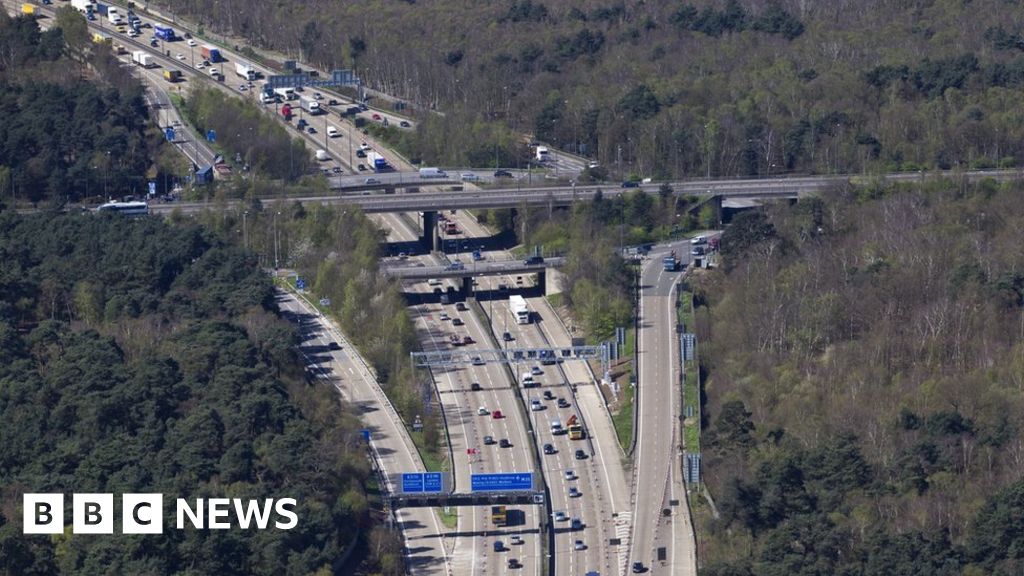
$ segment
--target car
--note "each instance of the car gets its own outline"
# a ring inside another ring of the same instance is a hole
[[[329,99],[328,104],[330,106],[335,106],[339,105],[339,101],[335,99]]]
[[[627,180],[628,181],[623,181],[621,185],[622,188],[637,188],[639,187],[639,183],[635,181]]]
[[[479,408],[478,406],[477,414],[480,415],[485,415],[489,414],[489,412],[486,407],[482,406],[480,406]]]
[[[404,120],[400,122],[400,127],[405,128],[410,128],[411,126],[411,124],[407,121]]]
[[[361,111],[368,111],[369,109],[368,105],[364,103],[360,103],[358,106]]]
[[[323,98],[322,94],[319,92],[314,92],[313,97],[314,99],[318,100],[322,100]]]
[[[507,170],[499,169],[494,172],[493,175],[495,178],[499,178],[503,177],[508,178],[512,178],[513,174]]]
[[[307,128],[307,132],[310,134],[316,134],[317,132],[317,130],[312,126],[308,126]]]
[[[456,303],[456,310],[461,311],[465,311],[468,309],[465,303],[463,302],[460,302]]]
[[[632,573],[641,573],[645,572],[645,568],[642,562],[634,562],[632,565]]]
[[[565,470],[564,475],[565,480],[568,481],[572,481],[576,479],[576,477],[574,471],[570,469],[571,470]]]
[[[544,263],[544,257],[537,255],[532,255],[525,259],[524,260],[524,265],[535,265]]]
[[[541,375],[543,374],[543,370],[538,366],[533,366],[531,369],[531,374],[535,376]]]
[[[304,92],[304,88],[301,86],[295,86],[294,90],[297,92]]]
[[[177,53],[176,56],[177,59],[183,61],[184,61],[186,57],[185,56],[183,53]]]
[[[305,128],[308,124],[306,120],[304,119],[299,119],[296,125],[297,129],[301,130]]]
[[[133,29],[134,30],[129,31],[128,34],[129,37],[134,38],[138,37],[140,34],[139,32]]]
[[[553,392],[550,390],[545,390],[543,394],[544,398],[547,400],[551,400],[555,399]]]
[[[597,161],[592,161],[588,162],[588,168],[592,169],[595,168],[599,167],[599,162]]]
[[[363,150],[357,150],[356,155],[359,158],[366,158],[367,156],[366,152]]]
[[[462,173],[460,177],[463,182],[474,182],[479,181],[480,178],[474,173]]]
[[[493,548],[495,552],[500,552],[504,550],[505,548],[503,542],[499,540],[496,540],[493,545]]]
[[[544,409],[544,405],[538,400],[537,399],[533,399],[532,401],[531,399],[531,410],[534,411],[540,411]]]
[[[522,545],[523,543],[523,539],[518,535],[513,535],[510,539],[510,544],[515,545]]]
[[[691,245],[695,246],[702,245],[707,243],[707,237],[702,235],[698,235],[691,239]]]
[[[491,445],[495,444],[495,441],[493,437],[489,435],[485,435],[483,439],[483,443],[486,445]]]
[[[548,443],[547,443],[543,445],[543,451],[545,455],[552,455],[557,453],[555,452],[557,452],[552,444]]]
[[[694,246],[691,251],[691,255],[696,256],[701,256],[705,255],[705,248],[702,246]]]
[[[156,39],[154,39],[150,41],[151,48],[152,47],[159,47],[159,41]]]
[[[450,319],[449,315],[445,312],[441,312],[438,318],[442,321],[446,321]]]
[[[508,286],[504,283],[499,283],[497,287],[499,291],[506,291],[508,290]]]
[[[244,85],[240,85],[238,89],[240,92],[244,92],[248,90],[247,86],[243,84]]]
[[[572,518],[571,523],[571,529],[574,530],[579,530],[583,528],[583,524],[580,518]]]
[[[517,276],[515,279],[516,284],[523,284],[524,281],[522,276]]]
[[[521,569],[522,565],[517,558],[509,558],[507,563],[508,569]]]
[[[453,326],[463,326],[464,324],[463,320],[461,318],[455,317],[452,321]]]
[[[586,453],[581,449],[577,449],[575,452],[575,456],[574,456],[576,460],[585,460],[587,457]]]
[[[368,144],[368,143],[364,141],[360,143],[359,150],[364,152],[370,150],[371,150],[371,148]]]
[[[371,185],[380,184],[381,182],[379,179],[371,177],[372,178],[366,178],[365,180],[365,184]]]
[[[493,420],[494,419],[501,419],[504,417],[501,411],[502,410],[495,410],[492,415]]]
[[[372,119],[376,121],[380,121],[382,119],[380,115],[380,114],[375,113],[372,115]]]
[[[437,294],[439,295],[443,293],[443,289],[439,287],[435,287],[433,290],[433,294]],[[455,336],[456,339],[459,337]],[[461,342],[458,344],[461,345]]]
[[[568,401],[563,398],[559,397],[557,401],[557,407],[560,408],[569,408],[571,405]]]
[[[471,383],[471,390],[474,391],[480,391],[482,390],[482,386],[478,382],[475,382]]]
[[[185,32],[183,36],[186,39],[192,39],[192,35],[188,32]]]
[[[571,486],[568,490],[568,497],[571,498],[577,498],[582,496],[582,494],[575,486]]]
[[[331,350],[340,350],[341,346],[336,342],[333,341],[328,343],[328,349]]]
[[[479,356],[474,356],[472,360],[472,365],[477,366],[482,366],[486,364],[484,360]]]
[[[578,551],[585,550],[586,546],[582,540],[575,540],[574,545],[574,550]]]
[[[475,341],[471,336],[467,335],[463,337],[463,344],[466,345],[475,343]]]
[[[512,333],[505,331],[502,336],[503,341],[508,342],[513,341],[514,337],[510,334]]]
[[[511,445],[510,441],[506,438],[502,438],[499,442],[499,443],[500,448],[511,448],[512,445]]]
[[[556,511],[554,514],[554,521],[559,522],[568,521],[569,519],[565,512],[561,511]]]
[[[366,171],[367,169],[367,167],[363,164],[358,164],[357,168],[359,172],[360,171]]]
[[[332,173],[336,174],[340,174],[343,172],[342,171],[341,167],[337,166],[336,166],[332,168]],[[401,253],[399,256],[401,257]]]
[[[192,40],[191,38],[187,40],[187,45],[191,47],[193,47],[197,45],[197,43],[193,38]]]

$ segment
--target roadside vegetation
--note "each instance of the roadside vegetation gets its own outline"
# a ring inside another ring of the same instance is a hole
[[[109,196],[146,193],[147,174],[157,176],[153,161],[163,147],[159,132],[148,126],[141,84],[119,64],[109,49],[93,44],[81,15],[68,7],[59,11],[55,26],[43,33],[33,17],[0,15],[0,110],[0,200],[6,204],[23,203],[60,205],[85,199],[100,201]]]
[[[393,536],[376,529],[371,507],[372,482],[356,409],[340,401],[335,389],[306,380],[294,325],[279,317],[271,281],[251,256],[192,223],[169,224],[157,218],[130,219],[104,215],[0,215],[0,251],[6,264],[0,274],[0,485],[6,504],[0,512],[0,574],[194,573],[199,574],[329,574],[351,549],[354,562],[369,572],[400,574],[403,556]],[[22,492],[96,493],[165,493],[165,501],[211,497],[296,498],[299,523],[295,530],[165,530],[162,535],[133,538],[38,537],[21,534],[20,505]]]
[[[697,532],[707,575],[833,574],[1011,574],[1021,571],[1019,553],[1024,537],[1012,519],[1024,515],[1024,469],[1018,454],[1024,445],[1021,322],[1024,317],[1024,261],[1018,248],[1024,217],[1021,183],[937,181],[922,185],[844,189],[790,206],[779,205],[737,217],[721,238],[722,269],[696,276],[692,284],[699,302],[696,321],[702,361],[708,373],[703,446],[705,481],[721,515],[703,518]]]
[[[516,146],[503,136],[505,128],[599,159],[614,179],[633,173],[654,177],[761,175],[990,167],[1021,164],[1024,154],[1024,126],[1017,113],[1024,103],[1024,58],[1015,4],[1000,0],[976,0],[969,2],[875,3],[867,10],[861,2],[767,2],[760,0],[693,0],[670,2],[511,0],[469,5],[458,2],[337,3],[314,6],[294,0],[254,5],[234,0],[212,6],[190,0],[161,0],[159,4],[212,30],[313,63],[324,69],[353,68],[369,87],[385,91],[421,108],[445,113],[424,121],[415,146],[430,164],[493,166],[496,145],[507,166],[514,166]]]

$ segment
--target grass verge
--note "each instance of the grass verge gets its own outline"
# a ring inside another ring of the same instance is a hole
[[[432,450],[427,447],[423,432],[410,431],[409,434],[420,455],[425,467],[426,471],[448,471],[448,466],[447,458],[437,449]]]
[[[613,426],[615,430],[618,441],[623,450],[628,452],[632,435],[633,423],[633,414],[634,392],[634,388],[628,384],[628,377],[625,384],[620,385],[620,394],[618,410],[612,417]]]
[[[446,528],[451,529],[457,529],[458,515],[455,511],[456,509],[452,507],[437,508],[439,517]]]

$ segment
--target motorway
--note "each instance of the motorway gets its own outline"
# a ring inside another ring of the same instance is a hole
[[[674,248],[684,264],[689,258],[690,247],[688,241],[667,247],[660,246],[650,253],[642,268],[638,339],[639,372],[638,377],[638,424],[633,483],[636,487],[635,517],[632,560],[642,562],[655,574],[695,576],[696,563],[692,525],[687,508],[681,469],[681,407],[678,348],[675,330],[675,308],[673,289],[682,273],[664,271],[661,258]],[[657,549],[665,550],[665,561],[658,560]],[[667,509],[672,511],[667,517],[662,512]]]
[[[278,292],[277,301],[284,316],[296,322],[302,336],[301,352],[307,363],[316,373],[318,381],[329,382],[343,397],[360,411],[363,423],[370,432],[373,452],[389,484],[393,483],[395,475],[404,472],[426,471],[403,425],[366,365],[332,322],[318,313],[310,304],[290,293]],[[434,575],[453,574],[450,563],[450,548],[446,548],[443,527],[433,509],[416,508],[400,510],[397,514],[405,542],[407,565],[411,574]],[[341,349],[331,351],[328,345],[332,342],[340,343]]]

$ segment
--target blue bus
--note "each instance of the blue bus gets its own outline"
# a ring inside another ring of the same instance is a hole
[[[176,37],[173,29],[166,26],[156,25],[154,28],[154,32],[156,37],[165,41],[174,41]]]

